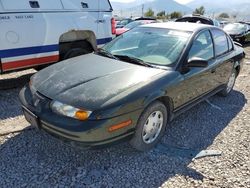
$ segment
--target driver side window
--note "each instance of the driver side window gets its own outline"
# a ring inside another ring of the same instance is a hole
[[[214,49],[211,35],[209,31],[207,30],[202,32],[201,32],[196,38],[193,42],[192,46],[189,53],[188,59],[197,58],[201,58],[207,61],[213,58],[214,56]]]

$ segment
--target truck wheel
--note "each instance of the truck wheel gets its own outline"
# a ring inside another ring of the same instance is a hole
[[[167,124],[167,120],[168,116],[166,106],[162,103],[157,101],[149,105],[144,111],[138,121],[135,133],[133,137],[130,142],[131,146],[136,149],[140,151],[147,151],[151,149],[159,142],[165,131]]]
[[[41,65],[33,68],[37,71],[39,71],[51,65],[51,64],[47,65]]]
[[[233,89],[233,87],[234,87],[237,75],[237,71],[234,69],[233,69],[229,79],[226,86],[223,90],[218,93],[220,96],[224,97],[228,96]]]
[[[75,57],[89,53],[89,50],[88,50],[81,48],[75,48],[70,50],[64,55],[63,60],[64,60]]]

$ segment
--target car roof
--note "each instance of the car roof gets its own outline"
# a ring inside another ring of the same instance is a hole
[[[197,21],[199,21],[204,24],[213,25],[215,25],[214,22],[215,21],[207,17],[199,16],[195,16],[191,15],[193,16],[185,16],[181,18],[175,20],[175,22],[186,22],[197,23]]]
[[[192,18],[192,17],[205,19],[210,20],[214,20],[212,18],[202,15],[197,14],[193,14],[191,15],[185,15],[181,18],[190,18],[188,17]],[[181,19],[180,17],[179,19]]]
[[[135,21],[140,20],[157,20],[155,18],[145,17],[139,17],[141,18],[136,18]]]
[[[166,23],[154,23],[141,26],[139,27],[144,27],[161,28],[170,29],[184,31],[193,32],[206,28],[215,28],[214,26],[202,24],[195,23],[181,22],[168,22]]]

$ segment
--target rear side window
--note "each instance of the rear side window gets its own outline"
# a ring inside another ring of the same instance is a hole
[[[247,27],[247,31],[250,31],[250,25],[246,25]]]
[[[206,31],[201,32],[196,38],[193,42],[192,46],[190,50],[188,59],[197,58],[201,58],[205,60],[209,60],[213,58],[214,56],[214,52],[212,38],[210,33],[207,29]]]
[[[220,23],[216,20],[214,20],[214,25],[218,27],[220,27]]]
[[[215,52],[216,56],[219,56],[226,53],[227,51],[228,53],[229,46],[228,48],[228,43],[226,34],[222,31],[218,29],[212,29],[212,33],[214,40],[215,48]]]

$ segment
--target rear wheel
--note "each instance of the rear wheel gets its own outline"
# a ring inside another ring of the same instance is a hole
[[[220,92],[219,91],[219,95],[224,97],[228,96],[233,89],[233,87],[234,87],[237,75],[237,72],[234,68],[227,83],[226,87]]]
[[[140,151],[147,151],[153,148],[159,141],[163,135],[165,131],[166,128],[168,115],[167,114],[167,110],[164,104],[160,102],[157,101],[148,106],[144,111],[138,121],[135,134],[133,138],[132,138],[130,142],[131,146]]]
[[[39,71],[45,68],[50,65],[52,65],[50,64],[48,65],[41,65],[33,68],[37,71]]]
[[[63,59],[65,60],[71,58],[75,57],[89,53],[89,51],[85,49],[81,48],[75,48],[70,50],[65,54],[65,55]]]
[[[78,56],[90,53],[94,51],[92,45],[88,42],[85,40],[80,40],[82,41],[78,41],[70,42],[60,43],[59,47],[60,55],[60,60],[64,60]]]

